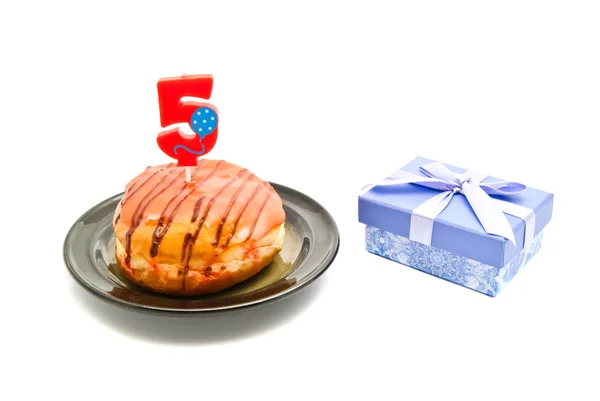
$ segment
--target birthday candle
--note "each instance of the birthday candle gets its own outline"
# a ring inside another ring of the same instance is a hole
[[[196,100],[181,100],[185,97],[191,97],[208,100],[211,96],[213,84],[213,75],[195,75],[185,76],[160,79],[157,85],[161,126],[166,129],[160,132],[157,138],[157,142],[160,149],[171,158],[177,159],[179,166],[197,166],[197,157],[205,155],[214,147],[218,136],[218,112],[212,104]],[[183,130],[190,131],[191,128],[192,134],[186,134]]]

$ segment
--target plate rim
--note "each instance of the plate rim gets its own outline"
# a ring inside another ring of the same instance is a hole
[[[306,288],[315,281],[328,269],[335,259],[339,251],[340,243],[340,234],[336,221],[327,209],[312,197],[293,188],[273,182],[267,181],[277,192],[277,188],[299,194],[317,205],[324,213],[327,219],[331,222],[331,226],[335,235],[334,244],[330,251],[306,277],[300,284],[294,284],[282,290],[258,299],[239,304],[216,307],[208,309],[185,309],[138,304],[112,296],[96,286],[84,277],[80,268],[71,264],[68,255],[68,244],[79,224],[92,213],[97,206],[123,196],[123,192],[108,197],[92,206],[73,222],[67,233],[63,242],[63,261],[73,279],[86,290],[104,301],[125,309],[144,313],[174,315],[180,316],[187,315],[210,315],[247,310],[253,308],[266,305],[289,297]]]

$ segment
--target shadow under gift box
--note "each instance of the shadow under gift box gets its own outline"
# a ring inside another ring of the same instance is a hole
[[[514,234],[516,246],[505,238],[486,233],[465,196],[457,193],[447,206],[434,220],[430,246],[409,239],[412,212],[418,206],[441,192],[414,183],[391,187],[375,187],[359,196],[359,222],[366,225],[366,250],[372,253],[491,296],[496,296],[541,247],[543,230],[552,218],[553,194],[528,187],[520,193],[510,196],[491,196],[532,210],[535,216],[534,239],[525,247],[525,221],[517,217],[505,214]],[[400,170],[426,177],[419,168],[434,161],[419,156]],[[454,173],[464,173],[465,169],[445,164]],[[489,176],[482,183],[502,180]]]

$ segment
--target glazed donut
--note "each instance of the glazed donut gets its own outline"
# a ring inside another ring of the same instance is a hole
[[[218,292],[250,278],[271,262],[283,247],[285,214],[280,197],[268,182],[262,180],[246,169],[222,160],[201,159],[196,167],[191,167],[191,180],[186,181],[186,169],[172,164],[149,167],[126,185],[126,190],[114,214],[113,222],[117,263],[124,275],[136,284],[156,292],[173,295],[198,295]]]

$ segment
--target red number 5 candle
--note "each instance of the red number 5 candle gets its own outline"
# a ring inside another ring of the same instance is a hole
[[[159,133],[157,140],[159,148],[170,157],[178,160],[178,166],[197,166],[197,158],[208,153],[215,145],[218,134],[218,114],[216,108],[211,104],[195,100],[183,101],[182,98],[187,97],[210,99],[213,85],[213,75],[193,75],[160,79],[157,85],[161,126],[167,129]],[[181,130],[189,127],[194,133],[185,133]]]

